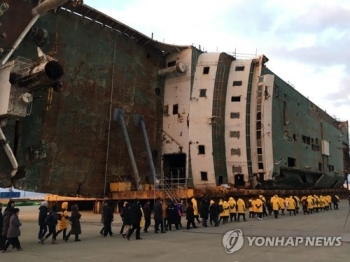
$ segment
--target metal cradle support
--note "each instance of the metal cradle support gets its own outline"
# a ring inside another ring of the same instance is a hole
[[[16,174],[18,170],[18,164],[16,158],[13,153],[11,148],[6,140],[5,136],[1,128],[0,129],[0,145],[2,145],[4,149],[7,156],[8,156],[9,160],[11,163],[13,170],[11,173],[11,177],[14,177]]]
[[[141,127],[143,134],[148,156],[149,163],[151,170],[153,178],[153,183],[155,188],[156,188],[158,184],[157,182],[156,173],[154,165],[153,159],[149,142],[146,128],[143,115],[135,114],[135,125],[139,127]]]
[[[114,111],[113,120],[117,122],[121,125],[123,132],[124,137],[129,155],[132,167],[133,168],[134,178],[136,182],[137,191],[138,190],[142,190],[142,185],[140,181],[140,178],[135,159],[132,149],[129,137],[124,119],[124,111],[120,109],[114,109]]]

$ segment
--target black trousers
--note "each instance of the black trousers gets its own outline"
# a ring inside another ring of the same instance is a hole
[[[174,224],[176,229],[177,229],[178,231],[179,227],[177,223],[168,223],[168,227],[170,232],[172,229],[172,224]]]
[[[65,240],[67,233],[67,228],[65,228],[65,229],[57,231],[55,239],[56,239],[58,235],[62,232],[63,232],[63,240]]]
[[[276,218],[278,218],[279,211],[277,210],[272,211],[274,212],[275,219]]]
[[[3,250],[7,250],[7,248],[11,245],[15,248],[19,249],[21,248],[20,244],[19,239],[18,237],[14,238],[8,238],[3,248]]]
[[[114,234],[113,233],[111,229],[111,223],[113,222],[109,221],[111,222],[105,222],[104,225],[104,231],[103,233],[105,237],[109,234],[110,235]]]
[[[6,237],[5,237],[1,235],[0,236],[0,250],[3,249],[4,246],[6,241]]]
[[[240,221],[240,217],[243,216],[243,220],[246,221],[245,214],[246,213],[238,213],[238,216],[237,221]]]
[[[49,238],[52,234],[52,240],[56,240],[56,226],[49,226],[49,233],[47,234],[46,235],[44,238],[45,239]]]
[[[234,220],[235,222],[237,218],[236,217],[236,213],[230,213],[230,221],[232,222],[234,218]]]
[[[120,234],[123,234],[124,228],[125,227],[124,222],[123,222],[120,232]],[[101,231],[102,231],[102,230],[101,229]]]
[[[196,224],[195,226],[194,220],[187,220],[187,229],[191,228],[190,227],[191,224],[193,228],[196,228]]]
[[[164,232],[164,227],[163,220],[155,220],[155,232],[157,233],[159,230],[159,226],[161,226],[161,232]]]
[[[43,238],[45,235],[47,231],[47,225],[41,225],[39,229],[38,238],[39,240]]]
[[[151,218],[149,217],[145,217],[145,225],[144,230],[146,233],[151,223]]]
[[[140,222],[135,222],[137,223],[133,223],[131,229],[130,229],[127,237],[130,238],[130,237],[136,229],[136,239],[139,239],[140,237]]]

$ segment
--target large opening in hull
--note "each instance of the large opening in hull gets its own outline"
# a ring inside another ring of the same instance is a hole
[[[234,185],[236,188],[240,188],[245,186],[244,175],[242,174],[236,174],[234,177]]]
[[[174,186],[178,185],[179,186],[183,186],[184,183],[185,185],[186,179],[186,154],[165,154],[167,155],[163,155],[163,167],[164,177],[168,183]]]

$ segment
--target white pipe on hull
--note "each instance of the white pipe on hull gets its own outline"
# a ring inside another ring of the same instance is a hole
[[[11,148],[7,142],[6,143],[6,138],[1,128],[0,129],[0,141],[3,145],[4,150],[10,161],[13,168],[13,170],[11,173],[11,177],[15,176],[18,170],[18,163],[13,153]]]
[[[52,9],[54,9],[64,4],[64,3],[68,1],[69,0],[46,0],[32,9],[32,13],[34,16],[39,15],[41,15],[47,12]]]
[[[32,14],[35,15],[33,18],[18,38],[7,55],[2,59],[1,64],[2,66],[6,63],[13,53],[18,47],[29,31],[39,18],[41,15],[47,12],[52,9],[54,9],[68,1],[69,0],[47,0],[45,1],[34,8],[32,10]]]

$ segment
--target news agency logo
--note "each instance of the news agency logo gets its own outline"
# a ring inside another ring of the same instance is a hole
[[[243,246],[244,245],[244,241],[243,232],[239,229],[235,229],[237,230],[233,230],[226,232],[222,239],[222,243],[225,249],[225,252],[229,254],[231,254],[235,252],[240,250]]]
[[[317,247],[336,247],[341,246],[342,242],[342,237],[246,237],[249,247],[255,246],[258,247],[264,246],[267,247],[281,247],[296,246]],[[222,239],[222,243],[227,254],[231,254],[236,252],[240,250],[243,246],[245,241],[242,230],[237,229],[226,232]]]

